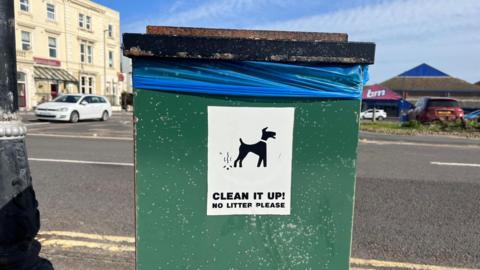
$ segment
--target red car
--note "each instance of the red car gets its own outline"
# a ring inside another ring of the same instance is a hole
[[[417,102],[414,109],[409,112],[410,119],[415,119],[421,122],[430,122],[438,120],[446,120],[453,121],[459,119],[463,119],[464,113],[462,109],[456,100],[451,98],[445,98],[421,97]]]

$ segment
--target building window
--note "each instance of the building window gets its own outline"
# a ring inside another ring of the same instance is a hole
[[[111,25],[108,25],[108,36],[111,38],[113,38],[113,25],[109,24]]]
[[[31,45],[31,32],[21,31],[21,37],[22,49],[23,51],[27,51],[31,50],[32,46]]]
[[[93,49],[91,45],[87,45],[87,63],[92,64],[93,62]]]
[[[49,55],[52,58],[56,58],[57,56],[57,39],[53,37],[48,37]]]
[[[86,53],[85,55],[86,48],[85,50],[86,45],[82,43],[81,45],[80,43],[80,58],[81,62],[80,60],[81,63],[85,63],[85,57]]]
[[[80,93],[84,94],[86,89],[86,78],[85,76],[81,76],[80,81]]]
[[[25,83],[26,79],[26,74],[22,72],[17,72],[17,82],[20,83]]]
[[[82,75],[80,78],[80,92],[83,94],[91,94],[95,93],[95,78],[92,76]]]
[[[29,12],[29,0],[20,0],[20,8],[22,11]]]
[[[47,4],[47,18],[51,20],[55,20],[55,5],[48,3]]]
[[[83,29],[91,30],[92,28],[92,20],[91,16],[85,15],[81,13],[79,13],[79,27]]]
[[[86,16],[86,22],[85,27],[87,30],[91,30],[92,28],[92,20],[90,16]]]
[[[90,76],[88,79],[88,86],[89,94],[93,94],[94,92],[93,93],[94,87],[94,78]]]
[[[108,54],[109,64],[109,68],[113,68],[114,66],[114,61],[113,52],[111,51],[110,50]]]
[[[93,62],[93,46],[86,43],[81,43],[80,46],[80,57],[81,63],[85,63],[92,64]]]
[[[84,28],[85,22],[85,16],[83,14],[79,14],[79,26],[80,28]]]

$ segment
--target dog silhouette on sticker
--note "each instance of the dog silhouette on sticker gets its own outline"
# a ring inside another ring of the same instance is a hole
[[[237,167],[237,164],[239,165],[238,167],[242,167],[242,163],[243,161],[249,153],[253,153],[258,155],[257,167],[260,167],[263,163],[263,167],[267,167],[267,140],[270,138],[276,139],[276,132],[271,131],[267,131],[268,127],[262,128],[262,133],[261,140],[254,144],[248,144],[244,143],[242,139],[239,139],[240,143],[238,156],[234,162],[234,167]]]

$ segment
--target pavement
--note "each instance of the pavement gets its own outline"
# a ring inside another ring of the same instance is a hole
[[[439,270],[480,269],[480,235],[478,227],[480,223],[480,140],[446,137],[418,136],[395,136],[367,133],[361,133],[360,137],[352,247],[351,269],[414,269]],[[133,148],[132,131],[133,119],[131,113],[116,113],[107,123],[91,121],[76,124],[39,122],[30,114],[24,114],[24,120],[29,130],[27,143],[34,185],[40,205],[42,228],[38,237],[43,245],[42,255],[52,260],[57,269],[92,269],[121,270],[134,269],[134,217]]]

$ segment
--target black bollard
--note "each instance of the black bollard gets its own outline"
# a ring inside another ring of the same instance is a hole
[[[17,81],[15,37],[14,0],[1,0],[0,5],[0,270],[49,270],[54,269],[49,261],[38,257],[42,245],[35,239],[40,227],[40,219],[36,197],[33,189],[25,143],[26,128],[18,118]]]

